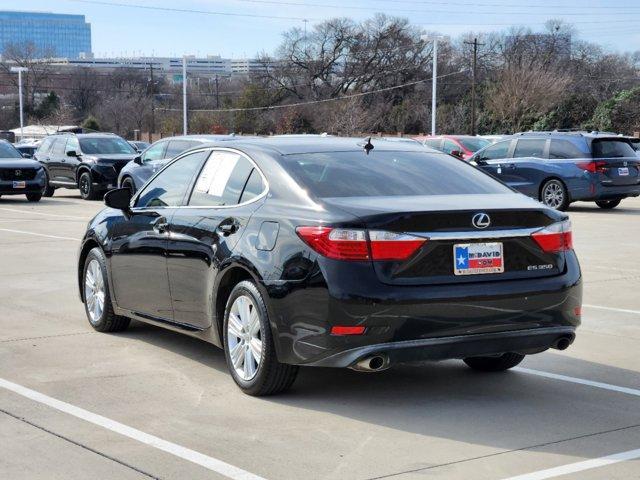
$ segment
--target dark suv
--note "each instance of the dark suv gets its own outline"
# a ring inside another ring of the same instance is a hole
[[[117,187],[117,180],[119,172],[126,164],[137,156],[137,151],[125,140],[115,134],[105,133],[93,133],[89,134],[58,134],[50,136],[44,139],[34,156],[45,168],[47,179],[44,191],[44,196],[52,196],[56,188],[62,188],[79,189],[83,199],[89,200],[98,199],[109,189]]]
[[[640,160],[633,149],[630,138],[610,134],[579,132],[570,133],[558,132],[526,132],[498,142],[479,151],[471,158],[478,166],[514,189],[539,200],[548,206],[563,211],[574,201],[593,201],[600,207],[606,209],[616,208],[623,198],[640,196]]]

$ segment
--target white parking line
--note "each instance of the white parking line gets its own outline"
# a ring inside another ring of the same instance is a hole
[[[516,367],[511,370],[519,372],[557,380],[573,383],[609,390],[636,396],[640,396],[640,390],[626,387],[622,387],[610,384],[583,379],[557,374],[521,367]]]
[[[265,479],[242,469],[217,459],[141,431],[118,422],[56,399],[7,380],[0,378],[0,386],[15,393],[55,409],[117,433],[178,457],[234,480],[265,480]]]
[[[627,313],[631,314],[640,315],[640,311],[637,310],[623,309],[611,307],[607,307],[603,306],[587,304],[583,304],[583,307],[591,308],[596,309],[605,310],[623,313]]]
[[[36,211],[32,211],[24,209],[14,209],[10,208],[0,207],[0,210],[5,211],[11,212],[15,212],[23,214],[40,215],[45,216],[61,218],[72,218],[76,219],[80,217],[72,215],[67,215],[53,214]],[[89,219],[87,217],[87,222]]]
[[[0,231],[30,235],[49,238],[66,240],[79,241],[81,240],[77,238],[76,238],[50,235],[32,232],[19,230],[9,229],[0,228]]]
[[[574,463],[539,471],[508,478],[504,480],[543,480],[558,477],[564,475],[601,467],[621,462],[640,458],[640,449],[636,449],[607,456]],[[607,478],[605,475],[601,478]]]

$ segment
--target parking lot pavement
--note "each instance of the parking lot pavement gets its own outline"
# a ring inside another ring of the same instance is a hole
[[[57,191],[55,197],[33,205],[15,197],[0,200],[0,478],[168,478],[361,479],[384,478],[508,479],[529,480],[561,477],[565,479],[640,478],[640,275],[634,262],[640,234],[640,199],[627,200],[615,211],[604,211],[585,203],[570,209],[576,246],[585,278],[583,323],[574,346],[563,352],[548,352],[527,358],[520,369],[502,374],[477,374],[454,361],[420,366],[399,366],[378,374],[363,374],[347,370],[303,369],[290,393],[276,397],[254,398],[241,394],[227,373],[222,352],[204,342],[136,322],[122,334],[97,334],[90,328],[78,298],[75,272],[77,247],[87,222],[102,206],[99,202],[84,202],[73,192]]]

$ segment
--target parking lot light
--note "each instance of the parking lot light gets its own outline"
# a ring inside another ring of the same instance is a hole
[[[19,105],[20,127],[20,138],[22,139],[24,136],[24,127],[23,104],[22,81],[22,73],[28,70],[26,67],[11,67],[10,71],[13,73],[18,73],[18,85]]]

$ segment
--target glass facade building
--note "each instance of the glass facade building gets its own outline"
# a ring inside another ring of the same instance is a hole
[[[34,44],[42,56],[74,59],[79,57],[83,54],[91,55],[91,25],[86,22],[84,15],[57,14],[49,13],[10,11],[0,11],[0,55],[9,44],[21,44],[30,43]]]

